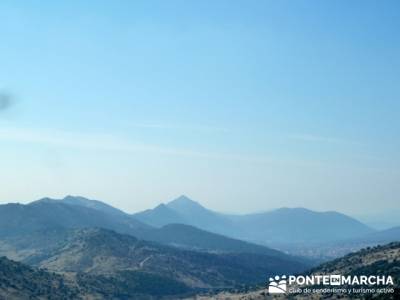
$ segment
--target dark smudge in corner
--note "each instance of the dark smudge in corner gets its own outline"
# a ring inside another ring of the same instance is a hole
[[[14,102],[12,95],[6,92],[0,91],[0,112],[6,110],[12,106]]]

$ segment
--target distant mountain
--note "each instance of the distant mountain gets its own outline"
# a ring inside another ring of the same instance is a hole
[[[0,227],[0,234],[10,231],[11,227],[24,231],[24,225],[29,230],[41,229],[51,227],[71,228],[94,227],[101,227],[111,229],[118,232],[131,234],[144,239],[155,236],[152,226],[160,228],[170,224],[181,224],[193,226],[204,230],[239,239],[276,247],[283,247],[288,244],[311,243],[318,243],[357,238],[373,233],[374,231],[360,222],[348,216],[335,212],[316,212],[302,208],[284,208],[262,213],[243,215],[230,215],[214,212],[205,208],[198,203],[184,196],[178,198],[166,204],[161,204],[154,209],[135,214],[131,216],[105,203],[80,197],[67,196],[63,199],[57,200],[46,198],[24,205],[14,204],[0,205],[0,225],[4,224],[4,227]],[[24,220],[23,224],[16,226]]]
[[[47,232],[46,236],[51,237],[52,233],[63,234],[61,229],[76,228],[104,228],[131,235],[142,239],[185,248],[215,252],[257,252],[267,254],[278,252],[268,248],[233,239],[185,225],[177,224],[159,228],[153,228],[124,213],[115,213],[112,208],[103,209],[91,208],[95,206],[105,208],[106,204],[96,201],[92,205],[91,200],[79,197],[71,198],[67,197],[62,200],[57,200],[46,198],[31,203],[27,205],[15,204],[0,205],[0,237],[26,236],[26,238],[36,232]],[[42,245],[47,242],[40,239]]]
[[[360,214],[358,217],[359,220],[365,224],[374,228],[378,230],[384,230],[400,226],[400,218],[399,220],[400,213],[400,209],[392,208],[389,210],[377,212],[372,212],[368,214]]]
[[[218,213],[208,210],[196,202],[183,195],[166,204],[161,204],[155,208],[134,214],[133,217],[143,222],[152,226],[161,227],[170,224],[184,224],[194,226],[209,231],[219,233],[226,235],[232,235],[235,231],[234,225],[229,219]]]
[[[317,212],[302,208],[282,208],[270,212],[233,217],[246,234],[246,237],[251,240],[261,240],[265,243],[278,244],[297,243],[317,243],[357,237],[373,232],[373,230],[360,222],[350,217],[340,213],[334,212]]]
[[[400,227],[395,227],[390,229],[379,231],[375,231],[359,237],[343,239],[334,241],[317,243],[308,245],[301,243],[290,245],[282,245],[279,250],[295,255],[303,257],[308,257],[322,261],[326,261],[341,257],[349,253],[358,251],[363,248],[386,244],[393,242],[400,242]]]
[[[40,230],[63,228],[72,228],[101,227],[111,229],[122,233],[126,233],[134,235],[140,233],[144,230],[150,229],[150,226],[144,224],[127,215],[118,215],[87,207],[86,206],[66,204],[61,201],[46,198],[39,201],[36,201],[26,205],[10,203],[11,204],[0,205],[0,236],[11,236],[17,234],[24,234]]]
[[[160,206],[154,209],[132,215],[146,224],[159,227],[167,224],[178,223],[194,226],[206,230],[232,237],[271,246],[280,246],[284,244],[305,243],[315,243],[326,242],[358,237],[374,232],[371,228],[348,216],[335,212],[317,212],[302,208],[283,208],[268,212],[243,215],[231,215],[214,212],[205,208],[198,203],[184,196],[182,196],[164,205]]]
[[[210,223],[216,223],[221,222],[219,214],[209,210],[200,205],[199,203],[194,201],[183,195],[168,203],[166,206],[176,212],[182,216],[198,216],[198,220],[192,220],[192,222],[199,222],[199,224],[206,223],[207,221]]]
[[[229,255],[258,255],[276,260],[276,266],[292,264],[305,267],[311,264],[307,261],[293,257],[267,247],[253,244],[206,231],[190,226],[182,224],[173,224],[160,228],[156,228],[146,225],[126,214],[116,214],[112,211],[89,208],[87,202],[92,200],[79,201],[69,204],[62,200],[55,200],[46,198],[26,205],[14,204],[0,205],[0,253],[14,259],[31,263],[46,256],[62,246],[71,242],[70,235],[66,235],[65,229],[103,228],[130,235],[143,240],[150,241],[198,252]]]
[[[58,200],[62,203],[74,205],[85,206],[83,207],[92,208],[101,211],[105,213],[114,215],[118,216],[122,216],[127,215],[122,211],[112,206],[100,201],[88,199],[80,196],[71,196],[69,195],[64,198],[60,200]]]
[[[177,212],[170,208],[164,204],[161,204],[153,209],[149,209],[134,215],[135,219],[137,219],[142,222],[148,224],[153,224],[150,226],[161,227],[170,224],[176,223],[187,224],[189,220],[187,220]]]
[[[149,240],[169,245],[187,249],[212,252],[217,253],[248,253],[267,254],[273,256],[278,256],[282,257],[286,256],[282,252],[268,248],[267,247],[231,238],[199,229],[190,225],[176,224],[170,224],[158,229],[155,229],[148,232],[146,238]],[[295,258],[287,256],[287,259],[293,259]]]
[[[371,233],[359,239],[354,240],[356,241],[361,241],[365,243],[378,244],[384,244],[389,243],[395,241],[400,241],[400,226],[396,227],[395,227],[388,229],[379,231]]]
[[[164,205],[132,216],[101,202],[80,197],[68,196],[60,200],[45,198],[26,205],[16,204],[0,205],[0,255],[4,255],[35,267],[45,268],[60,274],[68,273],[68,280],[61,276],[53,279],[64,283],[70,294],[77,293],[75,298],[112,299],[157,299],[161,296],[188,295],[202,290],[227,289],[262,283],[266,276],[277,274],[291,274],[305,271],[311,265],[306,261],[263,246],[240,240],[245,239],[278,246],[283,244],[302,245],[311,248],[324,243],[329,249],[347,241],[355,244],[349,246],[356,248],[366,240],[380,242],[399,237],[399,228],[378,232],[347,216],[334,212],[320,213],[301,208],[290,209],[286,208],[264,213],[239,216],[222,214],[211,211],[184,196]],[[0,279],[0,300],[2,295]]]
[[[0,205],[0,236],[29,233],[40,230],[54,230],[66,228],[89,228],[96,227],[110,229],[118,232],[132,235],[144,240],[154,241],[172,246],[201,251],[212,252],[225,252],[229,247],[231,252],[247,251],[252,253],[257,247],[253,243],[270,246],[294,255],[308,256],[313,259],[326,259],[339,256],[349,252],[375,243],[361,241],[365,237],[372,238],[376,232],[370,229],[354,219],[338,213],[332,212],[321,213],[299,208],[290,209],[286,208],[264,213],[237,216],[217,213],[204,208],[198,203],[183,196],[169,203],[160,205],[156,208],[132,216],[102,202],[81,197],[68,196],[60,200],[45,198],[26,205],[16,204]],[[270,253],[271,249],[264,246],[263,253]],[[323,249],[321,253],[316,253],[316,248]],[[382,242],[392,241],[384,238]]]
[[[81,197],[74,197],[68,196],[61,200],[57,200],[46,198],[31,203],[27,206],[36,205],[43,205],[45,211],[52,211],[60,205],[66,205],[73,206],[72,209],[80,213],[93,209],[91,218],[97,217],[101,216],[101,222],[94,221],[89,224],[90,218],[86,219],[77,225],[60,227],[66,228],[101,227],[114,230],[118,232],[130,234],[145,240],[154,241],[168,245],[190,249],[213,252],[247,252],[252,253],[256,252],[265,254],[278,253],[283,256],[284,254],[266,247],[252,244],[195,228],[195,227],[182,224],[171,224],[167,226],[159,228],[154,228],[140,223],[150,217],[156,226],[165,223],[161,221],[174,221],[180,218],[180,214],[168,206],[174,207],[181,210],[188,209],[194,214],[199,210],[203,211],[203,215],[207,215],[208,211],[195,202],[182,197],[166,205],[162,204],[154,209],[143,212],[139,218],[132,218],[131,216],[102,202]],[[48,225],[44,228],[57,228],[60,226],[53,227],[51,222],[46,221]],[[57,215],[58,211],[54,211],[52,215]],[[36,219],[42,219],[40,213]],[[79,214],[74,217],[79,218]],[[211,222],[211,217],[207,219]],[[184,205],[190,203],[190,205]]]

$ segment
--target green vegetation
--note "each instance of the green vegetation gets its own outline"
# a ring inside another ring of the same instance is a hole
[[[400,242],[395,242],[385,245],[380,245],[373,247],[369,247],[324,264],[311,270],[308,274],[337,274],[354,276],[369,275],[378,275],[393,276],[395,293],[386,295],[365,295],[364,299],[400,299]],[[370,286],[350,286],[353,288],[367,288]],[[348,296],[351,297],[357,298],[360,296],[356,294]],[[376,286],[375,284],[374,288],[383,288],[388,286]]]
[[[62,276],[42,270],[38,270],[16,262],[11,261],[2,256],[0,259],[0,298],[9,300],[38,299],[76,299],[80,296],[78,290],[68,285]]]
[[[77,283],[86,294],[100,295],[106,299],[113,297],[117,299],[135,299],[142,298],[147,299],[148,296],[161,296],[180,295],[188,293],[192,290],[178,281],[154,274],[136,271],[123,271],[112,274],[112,276],[98,275],[94,275],[83,273],[77,273]]]
[[[232,287],[248,284],[256,284],[264,281],[266,276],[274,274],[283,270],[289,272],[295,272],[304,269],[303,265],[294,261],[288,261],[282,258],[262,254],[250,253],[212,253],[184,250],[161,245],[156,243],[139,240],[129,235],[123,235],[106,229],[83,229],[70,231],[67,244],[60,244],[45,255],[32,256],[26,261],[33,262],[37,266],[58,272],[84,272],[99,275],[115,274],[122,271],[140,271],[155,274],[159,274],[164,277],[178,281],[192,288],[209,288]]]

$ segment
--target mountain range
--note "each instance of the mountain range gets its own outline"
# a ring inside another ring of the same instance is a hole
[[[73,197],[70,196],[60,200],[45,198],[25,205],[19,204],[10,204],[0,205],[0,237],[8,238],[20,235],[30,235],[34,233],[52,230],[83,228],[103,228],[112,230],[119,233],[131,235],[144,240],[154,241],[173,246],[177,246],[188,249],[221,252],[243,252],[273,254],[281,253],[270,248],[231,238],[196,228],[192,226],[181,224],[173,224],[158,228],[145,224],[131,216],[98,201],[92,201],[78,196],[75,202]]]
[[[314,252],[325,247],[330,247],[328,259],[339,256],[366,246],[400,240],[400,227],[378,231],[370,228],[352,217],[336,212],[317,212],[302,208],[283,208],[267,212],[242,215],[232,215],[215,212],[184,196],[151,209],[131,215],[100,201],[77,196],[67,196],[59,200],[44,198],[25,205],[12,203],[0,206],[0,237],[21,232],[25,233],[48,228],[78,228],[97,227],[110,229],[120,233],[129,234],[139,238],[193,250],[224,251],[246,248],[248,252],[260,251],[271,251],[271,247],[296,255],[307,256],[321,259],[323,255]]]
[[[319,261],[330,260],[365,247],[388,243],[400,240],[400,226],[384,230],[376,230],[351,217],[344,214],[332,211],[324,212],[318,212],[303,208],[282,208],[266,212],[241,215],[234,215],[219,213],[206,208],[185,196],[180,197],[165,204],[161,204],[154,208],[134,214],[133,217],[146,224],[156,227],[165,226],[169,224],[186,224],[241,240],[278,249],[291,254],[315,259]]]
[[[139,297],[153,297],[188,294],[203,290],[230,289],[262,282],[267,274],[282,272],[301,272],[312,266],[308,260],[288,255],[274,249],[210,232],[186,224],[170,224],[159,228],[143,223],[132,216],[101,202],[78,197],[69,196],[59,200],[44,198],[25,205],[12,203],[0,206],[0,254],[35,268],[50,271],[44,283],[44,289],[61,282],[68,287],[68,293],[76,293],[76,290],[95,299],[140,299]],[[51,271],[64,277],[51,277]],[[3,293],[13,293],[12,289]],[[34,274],[38,269],[33,269]]]
[[[142,222],[152,226],[159,227],[174,223],[186,224],[228,236],[261,244],[272,246],[303,243],[307,244],[336,241],[357,238],[374,233],[373,229],[353,218],[337,212],[317,212],[302,208],[282,208],[268,212],[243,215],[232,215],[215,212],[205,208],[198,203],[184,196],[182,196],[166,204],[161,204],[154,208],[134,214],[133,217]]]
[[[244,215],[231,215],[214,212],[183,196],[166,204],[161,204],[155,208],[131,215],[98,200],[91,200],[81,197],[68,196],[59,200],[44,198],[25,205],[14,203],[0,205],[0,256],[7,256],[2,261],[5,270],[16,270],[16,284],[0,284],[0,295],[8,295],[10,299],[23,299],[27,295],[16,292],[28,288],[27,280],[33,276],[34,289],[30,295],[44,295],[51,292],[54,287],[62,290],[73,299],[87,298],[98,299],[156,299],[161,296],[173,299],[206,291],[230,290],[262,284],[266,277],[275,274],[291,274],[304,272],[316,264],[313,255],[295,256],[317,248],[324,252],[339,246],[343,254],[356,250],[363,246],[399,240],[399,227],[379,232],[348,216],[334,212],[316,212],[301,208],[290,209],[284,208],[269,212]],[[22,263],[10,262],[8,258]]]

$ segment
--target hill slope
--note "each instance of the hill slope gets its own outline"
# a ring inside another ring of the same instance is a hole
[[[94,275],[103,275],[116,274],[122,272],[146,272],[179,282],[191,288],[202,288],[231,287],[242,284],[253,284],[264,281],[265,276],[279,272],[298,272],[304,270],[306,266],[296,261],[280,257],[254,253],[233,253],[213,254],[201,252],[182,250],[140,240],[128,235],[122,235],[115,232],[103,229],[82,229],[69,232],[68,237],[64,243],[59,243],[49,251],[44,251],[25,258],[24,262],[53,271],[60,272],[86,273]]]
[[[347,255],[341,258],[336,259],[330,262],[325,263],[311,270],[310,273],[317,274],[315,273],[326,274],[338,274],[349,275],[353,274],[376,275],[391,275],[398,280],[400,275],[400,242],[395,242],[381,246],[369,247]],[[365,270],[365,274],[361,272]],[[396,283],[400,284],[400,282]]]
[[[62,276],[35,269],[14,261],[9,260],[4,257],[0,257],[0,299],[20,300],[37,299],[77,299],[78,295],[78,291],[67,284]]]
[[[9,300],[55,299],[71,300],[80,299],[91,299],[95,300],[112,299],[141,299],[145,300],[160,299],[164,297],[168,299],[177,299],[178,295],[189,293],[190,289],[183,284],[155,274],[140,272],[120,272],[115,274],[111,277],[102,275],[94,275],[82,273],[71,273],[66,275],[51,273],[41,269],[33,268],[21,263],[12,261],[4,257],[0,257],[0,299]]]
[[[394,288],[394,293],[371,293],[357,294],[359,293],[351,294],[318,294],[291,294],[290,299],[306,300],[309,299],[366,299],[390,299],[395,300],[400,298],[400,243],[391,243],[386,245],[363,249],[319,266],[305,273],[304,275],[321,275],[338,274],[346,276],[358,276],[362,275],[369,276],[375,276],[380,275],[391,276],[394,280],[394,286],[370,286],[374,288]],[[250,292],[242,293],[233,293],[225,292],[210,296],[199,296],[194,299],[198,300],[256,300],[289,299],[288,295],[269,295],[266,289],[261,289]],[[341,285],[340,288],[361,288],[355,285],[351,286]],[[308,285],[307,288],[313,288],[313,286]],[[363,286],[365,289],[369,286]]]
[[[33,232],[23,235],[4,238],[0,240],[0,253],[11,255],[23,262],[32,266],[43,268],[59,274],[66,274],[68,286],[72,289],[78,289],[80,294],[76,298],[89,296],[94,299],[149,299],[153,297],[165,296],[180,295],[218,288],[231,288],[244,285],[252,285],[264,281],[266,276],[280,272],[296,273],[305,270],[307,266],[288,256],[284,256],[278,251],[272,251],[270,255],[264,253],[264,247],[255,246],[253,253],[233,252],[229,251],[213,253],[183,250],[137,239],[133,236],[120,234],[109,230],[93,228],[91,229],[57,229]]]

